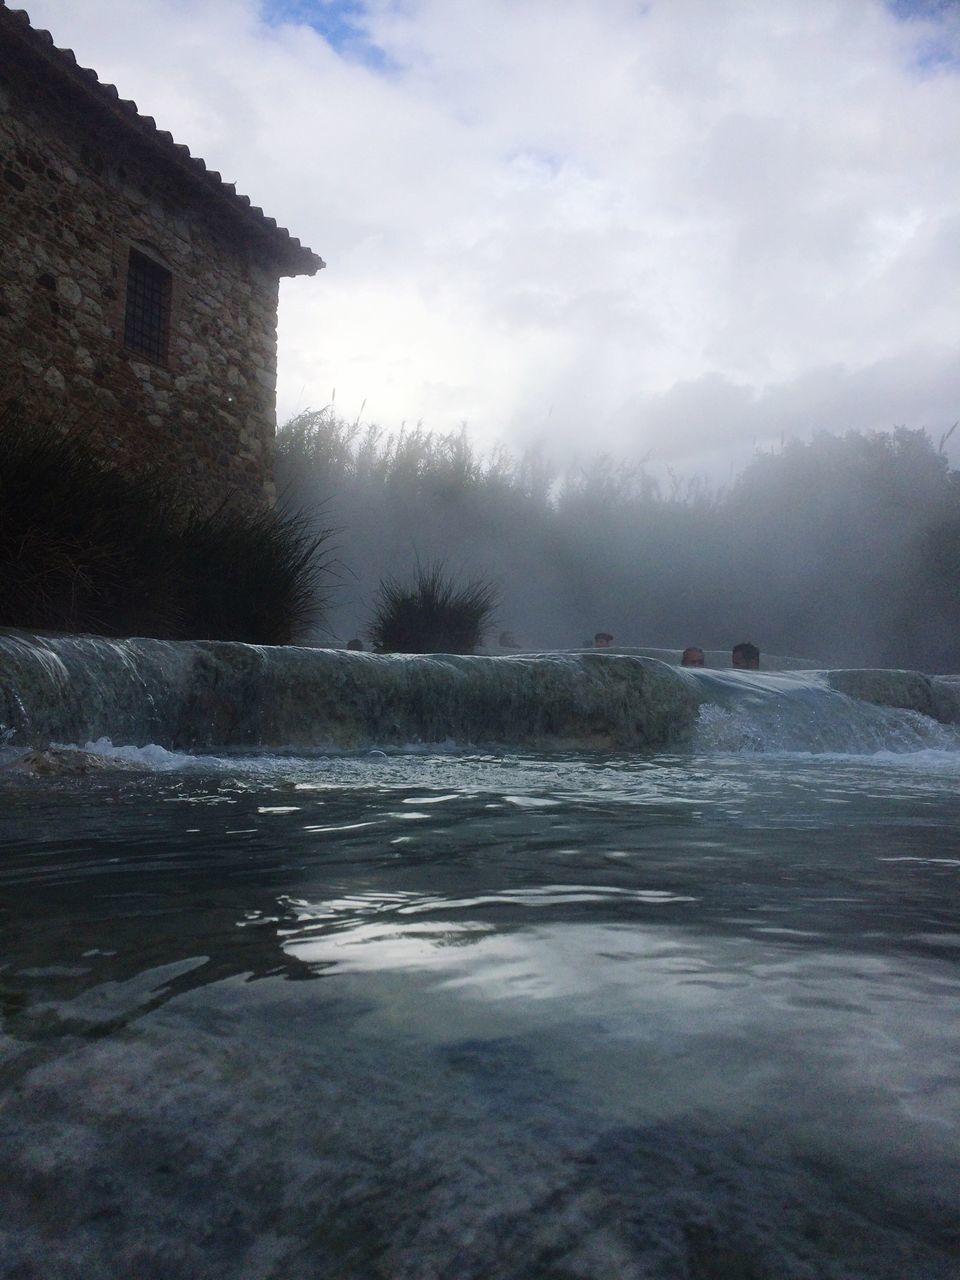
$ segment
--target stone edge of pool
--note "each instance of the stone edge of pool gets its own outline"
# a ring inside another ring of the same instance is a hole
[[[681,745],[695,723],[704,692],[690,674],[647,653],[574,651],[502,656],[377,655],[334,649],[253,646],[228,642],[171,642],[137,638],[120,640],[0,633],[0,743],[23,749],[109,738],[116,744],[157,744],[172,750],[356,748],[374,744],[498,742],[546,750],[591,749],[651,749]],[[890,670],[833,670],[822,673],[829,688],[866,702],[919,712],[943,723],[960,724],[960,678]],[[784,660],[786,672],[800,670],[800,660]]]

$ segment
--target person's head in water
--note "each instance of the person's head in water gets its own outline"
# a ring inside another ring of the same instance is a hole
[[[705,657],[702,648],[695,646],[690,646],[684,649],[681,658],[681,665],[685,667],[703,667],[705,664]]]
[[[760,662],[760,652],[757,646],[749,642],[743,642],[734,646],[732,652],[732,666],[739,669],[754,670],[759,670]]]
[[[593,643],[595,648],[608,647],[613,643],[614,638],[612,634],[604,631],[599,631],[595,634]]]
[[[364,651],[364,646],[362,641],[359,637],[355,637],[347,642],[346,649],[353,651]]]

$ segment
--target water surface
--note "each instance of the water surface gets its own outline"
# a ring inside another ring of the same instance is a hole
[[[693,751],[680,755],[563,755],[429,750],[287,757],[184,757],[158,751],[113,753],[117,768],[58,782],[5,773],[1,787],[3,1178],[0,1188],[0,1274],[21,1277],[423,1277],[896,1278],[955,1278],[960,1260],[960,1027],[956,1015],[960,950],[960,755],[948,736],[870,752],[746,750],[741,710],[707,714]]]

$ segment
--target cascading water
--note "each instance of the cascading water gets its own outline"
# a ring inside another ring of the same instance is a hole
[[[882,751],[905,753],[927,749],[952,750],[960,748],[960,734],[953,723],[943,724],[933,717],[933,690],[940,682],[908,672],[848,673],[758,674],[739,672],[699,672],[695,675],[702,700],[693,739],[694,748],[703,752],[796,752],[866,754]],[[896,699],[899,705],[884,705],[842,692],[835,684],[846,685],[847,675],[874,676],[874,681],[860,680],[861,692]],[[945,718],[952,715],[951,690],[946,684],[939,691],[938,709]]]
[[[330,651],[12,636],[0,637],[0,864],[0,1099],[5,1120],[0,1202],[0,1275],[114,1280],[117,1275],[308,1280],[524,1280],[529,1277],[953,1280],[960,1273],[954,1188],[960,1184],[960,748],[960,682],[908,672],[682,670],[644,654],[582,653],[490,658],[388,658]]]
[[[505,657],[379,656],[325,649],[274,649],[238,644],[0,636],[0,733],[8,744],[22,747],[98,740],[179,749],[237,748],[267,750],[450,742],[524,745],[545,749],[659,748],[692,744],[702,750],[904,751],[953,745],[955,733],[939,724],[960,721],[960,691],[948,680],[906,672],[793,672],[785,674],[681,670],[654,659],[622,654],[572,653]]]
[[[265,749],[455,741],[518,743],[551,747],[659,746],[683,732],[696,718],[696,692],[662,663],[620,655],[562,654],[501,658],[438,656],[380,656],[335,650],[261,647],[224,643],[168,643],[150,640],[111,641],[81,638],[0,637],[0,719],[11,742],[41,746],[52,740],[74,742],[102,737],[179,748],[237,747]]]

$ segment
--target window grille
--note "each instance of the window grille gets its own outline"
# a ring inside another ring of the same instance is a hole
[[[127,348],[142,354],[160,365],[166,362],[170,319],[171,273],[151,259],[135,250],[130,249],[127,278],[124,343]]]

